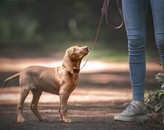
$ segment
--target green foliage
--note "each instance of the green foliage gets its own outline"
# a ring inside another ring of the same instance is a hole
[[[156,114],[158,113],[162,115],[163,117],[163,124],[164,122],[164,74],[163,72],[159,72],[156,76],[155,74],[155,80],[156,78],[157,82],[161,83],[161,88],[157,90],[153,91],[150,93],[149,94],[145,100],[145,107],[150,114]]]
[[[125,51],[123,52],[119,51],[118,53],[118,50],[110,49],[111,48],[107,49],[100,49],[96,51],[95,50],[92,54],[92,58],[105,60],[108,61],[117,61],[118,62],[119,61],[120,62],[129,60],[128,59],[128,57],[126,52]]]
[[[86,45],[91,46],[96,34],[96,30],[100,19],[101,13],[101,9],[104,1],[98,0],[1,0],[0,3],[0,49],[3,49],[5,47],[15,47],[32,48],[36,47],[41,49],[43,48],[47,50],[56,49],[60,50],[65,49],[71,45]],[[125,29],[115,30],[111,26],[106,24],[104,19],[103,19],[98,38],[95,51],[93,53],[93,57],[105,59],[109,60],[116,59],[114,60],[121,59],[127,60],[127,41]],[[109,21],[114,24],[120,23],[120,16],[119,16],[115,0],[110,2],[109,13]],[[150,51],[150,58],[153,51]],[[154,45],[152,48],[154,49]]]
[[[14,45],[27,44],[32,45],[37,43],[38,45],[46,43],[70,41],[90,41],[93,39],[99,20],[101,12],[103,1],[95,0],[53,0],[55,1],[49,0],[29,0],[31,1],[24,0],[20,0],[14,1],[10,0],[0,1],[0,10],[1,8],[0,17],[0,45],[7,45],[16,44]],[[108,32],[103,31],[102,40],[106,40],[108,36]]]

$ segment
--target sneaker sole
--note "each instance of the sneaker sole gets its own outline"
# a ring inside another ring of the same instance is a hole
[[[123,121],[143,121],[148,119],[147,115],[142,115],[138,116],[127,117],[121,116],[116,116],[115,115],[114,120]]]

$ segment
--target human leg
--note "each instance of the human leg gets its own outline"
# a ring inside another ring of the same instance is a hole
[[[133,101],[123,112],[116,115],[115,115],[114,119],[116,120],[129,121],[136,121],[148,119],[143,108],[144,92],[145,77],[146,65],[145,57],[146,37],[146,16],[147,0],[123,0],[122,3],[123,9],[123,13],[126,30],[128,39],[129,62],[130,72],[131,81],[132,89]]]
[[[160,58],[161,58],[161,62],[163,66],[164,69],[164,0],[150,0],[151,7],[153,16],[153,20],[155,33],[155,38],[158,50],[159,50]]]
[[[133,97],[133,100],[139,101],[143,101],[144,97],[144,93],[145,77],[145,72],[146,68],[145,57],[146,37],[146,13],[147,1],[143,0],[124,0],[122,1],[124,20],[127,34],[128,42],[129,62],[130,74]]]

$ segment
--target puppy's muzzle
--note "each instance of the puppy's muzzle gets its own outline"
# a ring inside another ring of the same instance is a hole
[[[86,56],[89,52],[89,50],[87,46],[85,46],[84,45],[83,50]]]

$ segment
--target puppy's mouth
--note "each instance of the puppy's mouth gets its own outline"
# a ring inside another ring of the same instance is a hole
[[[89,52],[89,50],[87,46],[84,46],[83,49],[84,54],[87,55]]]

